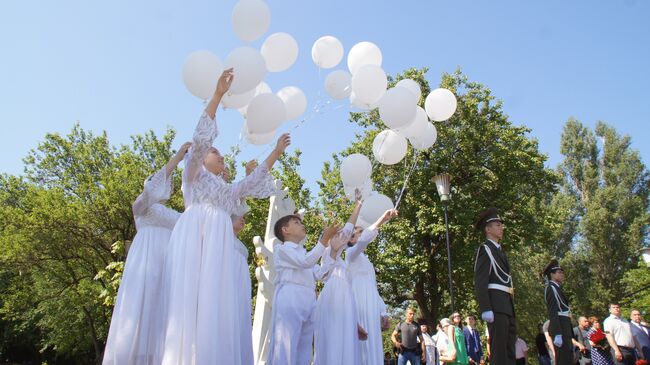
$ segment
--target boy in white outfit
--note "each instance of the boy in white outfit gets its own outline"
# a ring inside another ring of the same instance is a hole
[[[322,266],[316,265],[331,240],[339,231],[340,227],[333,225],[326,228],[318,243],[311,251],[307,252],[302,243],[306,235],[305,228],[300,217],[296,215],[289,215],[279,219],[274,226],[274,234],[283,244],[276,246],[274,252],[274,263],[276,271],[275,282],[275,293],[273,301],[270,347],[268,358],[268,365],[310,365],[312,354],[314,329],[313,314],[316,303],[316,281],[324,278],[334,260],[326,260]],[[352,225],[346,224],[344,231],[353,229]],[[343,244],[339,240],[335,240],[337,245]],[[334,252],[341,248],[336,246]]]

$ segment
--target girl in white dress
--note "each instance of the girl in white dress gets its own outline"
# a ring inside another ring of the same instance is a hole
[[[237,237],[245,225],[245,213],[247,209],[232,215],[233,229],[235,236],[236,249],[238,254],[234,265],[236,274],[235,275],[236,282],[239,283],[239,288],[235,294],[239,296],[239,300],[243,308],[239,314],[240,328],[251,328],[252,324],[251,286],[251,278],[248,263],[248,251],[246,247]],[[252,331],[239,331],[241,343],[252,343]],[[250,358],[243,357],[242,363],[250,364],[253,363],[253,352],[244,355],[250,355]]]
[[[382,338],[382,321],[386,314],[386,307],[378,292],[376,280],[375,269],[373,265],[364,253],[365,248],[376,238],[380,227],[398,214],[396,210],[392,209],[387,211],[373,224],[364,230],[357,226],[346,251],[346,259],[354,297],[359,324],[368,332],[368,340],[361,343],[361,364],[366,365],[382,364],[384,357]]]
[[[325,365],[360,364],[360,334],[363,330],[359,328],[355,305],[346,261],[342,259],[341,254],[345,245],[351,238],[361,205],[360,195],[359,193],[356,205],[350,219],[341,232],[331,239],[330,244],[323,254],[323,266],[330,266],[329,271],[325,277],[325,284],[318,298],[314,316],[316,325],[315,336],[315,350],[314,365]],[[330,260],[334,260],[333,265]]]
[[[180,214],[163,204],[169,199],[172,190],[171,175],[178,164],[183,158],[191,144],[189,142],[184,144],[164,168],[145,180],[144,189],[132,206],[137,231],[129,251],[115,304],[103,360],[103,365],[160,364],[160,345],[163,338],[161,324],[164,318],[162,305],[163,299],[163,265],[172,230]]]
[[[252,364],[252,342],[242,336],[242,332],[251,332],[250,321],[246,327],[240,324],[241,311],[247,311],[247,303],[242,303],[238,293],[241,289],[241,283],[237,282],[237,263],[240,256],[233,230],[231,214],[236,213],[242,199],[248,196],[260,198],[267,197],[276,190],[269,171],[290,143],[289,135],[285,134],[280,137],[276,146],[265,161],[248,176],[235,184],[228,184],[222,176],[225,171],[224,159],[212,144],[218,133],[215,117],[217,107],[232,83],[233,72],[230,68],[224,72],[219,79],[216,90],[199,121],[193,136],[193,145],[186,159],[186,167],[183,174],[183,186],[185,209],[172,233],[167,263],[170,280],[169,298],[163,361],[164,365],[217,364]],[[247,297],[250,303],[250,290]]]

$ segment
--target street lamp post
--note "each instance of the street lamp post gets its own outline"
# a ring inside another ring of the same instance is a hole
[[[454,299],[452,277],[450,247],[450,243],[448,219],[448,203],[450,199],[450,181],[451,177],[449,174],[443,173],[433,177],[433,181],[434,181],[444,209],[446,236],[446,244],[448,260],[448,270],[449,290],[451,306],[451,311],[454,312]]]

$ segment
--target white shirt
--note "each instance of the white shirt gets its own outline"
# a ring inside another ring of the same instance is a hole
[[[321,280],[333,265],[334,261],[328,255],[323,261],[323,265],[319,266],[316,264],[325,250],[325,246],[319,241],[315,247],[309,253],[302,245],[289,241],[287,241],[282,244],[275,247],[274,255],[274,262],[276,273],[274,283],[277,288],[281,284],[294,284],[310,288],[315,289],[316,280]],[[347,223],[339,234],[350,234],[354,228],[353,224]]]
[[[287,241],[282,244],[275,247],[274,258],[274,262],[276,273],[274,283],[277,288],[281,284],[294,284],[315,289],[315,282],[319,273],[319,268],[316,264],[325,250],[325,246],[319,242],[311,251],[307,252],[303,246],[290,241]]]
[[[525,352],[527,352],[528,348],[526,343],[523,339],[519,338],[517,338],[515,345],[516,359],[521,359],[525,357]]]
[[[618,317],[611,315],[604,320],[603,325],[604,331],[608,332],[612,335],[617,346],[621,346],[625,347],[634,348],[635,344],[630,325],[630,323],[624,319]]]

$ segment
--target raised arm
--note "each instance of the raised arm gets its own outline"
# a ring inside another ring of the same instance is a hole
[[[189,180],[192,180],[200,170],[204,159],[218,134],[218,130],[215,119],[217,108],[223,96],[229,89],[234,77],[232,68],[223,72],[218,81],[216,89],[211,99],[205,109],[195,129],[192,142],[192,149],[186,165],[186,173]]]
[[[177,165],[181,162],[187,153],[192,144],[191,142],[185,142],[179,149],[176,153],[169,161],[166,166],[166,174],[167,178],[170,178],[172,173],[176,169]]]
[[[276,147],[270,154],[266,161],[258,167],[254,161],[250,161],[246,167],[246,174],[248,175],[241,180],[232,184],[232,193],[235,198],[242,198],[250,196],[257,198],[264,198],[273,194],[276,190],[273,179],[269,172],[275,162],[284,152],[290,143],[290,138],[288,134],[283,134],[278,140]]]
[[[363,231],[358,239],[356,244],[352,247],[347,249],[346,260],[352,261],[362,253],[366,248],[376,237],[378,233],[378,229],[384,224],[390,220],[398,215],[398,211],[394,209],[386,210],[379,219],[369,227]]]

